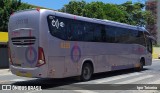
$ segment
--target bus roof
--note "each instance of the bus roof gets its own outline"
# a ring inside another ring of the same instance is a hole
[[[123,23],[113,21],[104,19],[105,20],[95,18],[91,18],[80,16],[67,13],[64,13],[53,10],[45,9],[40,9],[40,11],[42,11],[48,14],[54,13],[59,16],[72,19],[79,20],[83,21],[96,23],[100,24],[109,25],[117,27],[126,28],[135,30],[144,31],[149,33],[144,27],[136,26],[131,25]],[[35,9],[31,9],[21,10],[14,13],[24,12],[22,11],[38,10],[34,8]]]
[[[80,16],[67,13],[64,13],[56,11],[50,10],[56,13],[56,15],[60,15],[60,16],[68,18],[75,19],[76,16],[76,20],[86,21],[96,23],[108,25],[120,27],[125,28],[137,30],[138,29],[140,31],[148,31],[143,27],[130,25],[128,24],[118,22],[107,20],[98,19],[94,18],[91,18]],[[47,11],[46,8],[45,10]]]

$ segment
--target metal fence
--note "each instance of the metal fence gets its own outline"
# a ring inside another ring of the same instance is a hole
[[[0,44],[0,68],[9,68],[9,61],[8,52],[8,48],[7,44]]]

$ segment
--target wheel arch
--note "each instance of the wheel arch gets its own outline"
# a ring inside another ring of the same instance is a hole
[[[144,66],[146,64],[145,61],[146,63],[145,58],[146,57],[141,57],[140,60],[140,62],[142,62]]]
[[[93,61],[93,59],[89,58],[85,59],[82,61],[80,72],[81,72],[84,65],[84,64],[88,63],[91,64],[93,72],[94,74],[95,69]]]

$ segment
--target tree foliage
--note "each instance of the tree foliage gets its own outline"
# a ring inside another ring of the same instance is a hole
[[[16,11],[26,9],[32,8],[34,7],[25,3],[21,3],[21,0],[0,0],[0,31],[7,31],[8,27],[8,22],[10,15]]]
[[[73,14],[82,16],[85,11],[84,10],[85,5],[86,7],[86,2],[84,1],[78,2],[80,1],[71,1],[71,3],[70,1],[68,5],[64,5],[64,7],[59,11],[67,12]]]
[[[147,24],[154,24],[155,22],[154,17],[150,11],[146,11],[143,9],[145,6],[144,4],[139,2],[137,3],[133,3],[130,1],[126,1],[128,2],[119,5],[106,3],[100,2],[100,1],[88,3],[82,0],[83,1],[78,1],[72,0],[58,11],[65,12],[81,16],[83,16],[92,18],[105,19],[120,22],[129,24],[134,25],[138,25],[143,26]],[[24,3],[22,3],[21,0],[0,0],[0,31],[7,31],[8,27],[8,22],[10,15],[16,11],[21,10],[33,8],[38,6],[35,6]]]
[[[87,3],[86,2],[82,0],[83,1],[70,1],[69,4],[64,5],[64,7],[58,11],[65,12],[77,15],[93,18],[104,19],[120,22],[125,23],[132,25],[135,25],[144,26],[148,23],[150,24],[154,24],[155,20],[154,21],[154,17],[150,11],[146,11],[144,10],[145,4],[139,2],[135,3],[132,3],[132,1],[128,1],[124,3],[119,5],[115,4],[104,3],[99,1],[95,2]]]

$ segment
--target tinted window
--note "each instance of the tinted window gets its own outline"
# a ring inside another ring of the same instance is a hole
[[[130,34],[130,30],[129,29],[121,28],[115,28],[115,43],[129,43],[128,39]]]
[[[114,27],[110,26],[106,26],[105,28],[106,34],[106,42],[110,43],[114,43],[115,41],[115,31]]]
[[[50,15],[52,16],[48,16],[47,20],[48,18],[48,22],[49,28],[51,34],[56,37],[60,38],[64,40],[68,39],[67,38],[66,34],[68,33],[66,33],[67,27],[67,20],[64,18],[62,18],[54,16]]]
[[[145,46],[145,41],[144,32],[141,31],[124,28],[107,25],[106,26],[101,24],[92,23],[84,21],[77,20],[65,18],[49,15],[47,19],[48,19],[48,23],[50,32],[52,35],[56,37],[64,40],[75,41],[80,41],[97,42],[102,42],[113,43],[136,44],[140,44]]]
[[[139,31],[138,33],[137,40],[138,44],[142,44],[140,45],[146,46],[145,39],[143,31]]]

